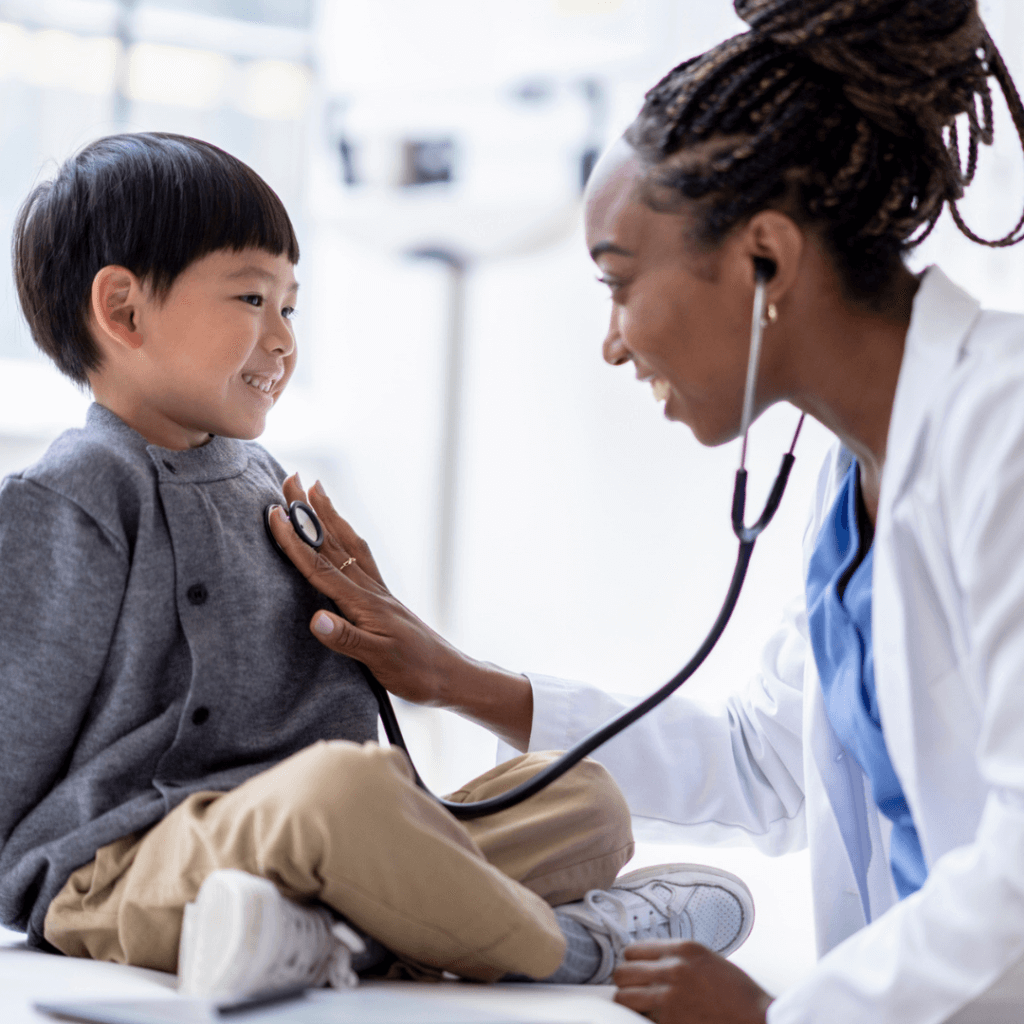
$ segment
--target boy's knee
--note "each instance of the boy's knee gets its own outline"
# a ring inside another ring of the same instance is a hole
[[[590,808],[594,814],[607,819],[610,824],[622,824],[630,828],[631,814],[624,795],[613,777],[604,765],[590,758],[584,758],[551,785],[552,795],[563,794],[572,798],[578,806]],[[540,751],[525,756],[522,766],[532,776],[562,756],[563,751]]]
[[[388,794],[408,784],[412,777],[405,758],[400,751],[382,747],[375,743],[362,744],[341,740],[317,742],[294,755],[272,772],[279,775],[277,786],[297,814],[307,810],[320,813],[329,805],[333,813],[345,813],[346,805],[386,801]]]
[[[590,794],[593,800],[597,805],[604,807],[612,814],[623,817],[628,821],[630,817],[630,811],[624,795],[613,777],[606,767],[598,762],[588,758],[579,763],[576,769],[580,774],[581,784]]]

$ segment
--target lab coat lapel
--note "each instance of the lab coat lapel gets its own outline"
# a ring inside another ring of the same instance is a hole
[[[915,299],[889,427],[876,526],[872,605],[872,624],[877,695],[888,751],[912,813],[916,818],[922,805],[912,705],[923,696],[914,692],[915,665],[910,664],[907,619],[900,604],[901,578],[893,536],[893,511],[920,468],[929,434],[929,411],[961,355],[967,337],[980,311],[979,303],[953,283],[935,266],[926,272]]]

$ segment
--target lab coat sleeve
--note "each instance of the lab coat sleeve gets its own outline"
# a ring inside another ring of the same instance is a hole
[[[806,619],[802,599],[790,607],[783,623],[764,650],[761,670],[741,691],[715,707],[677,694],[592,755],[609,769],[624,792],[634,814],[665,836],[670,825],[677,841],[709,843],[746,838],[769,855],[801,848],[805,841],[801,730],[803,670],[807,648]],[[530,750],[567,748],[631,703],[594,687],[531,674],[535,705]]]
[[[32,481],[10,476],[0,486],[0,761],[0,872],[42,837],[25,833],[33,829],[26,816],[72,767],[76,740],[96,693],[120,607],[128,564],[128,552],[73,502]]]
[[[974,840],[937,857],[922,888],[829,952],[803,984],[785,994],[770,1008],[769,1024],[805,1024],[826,1019],[837,1024],[937,1024],[941,1021],[985,1022],[1021,1020],[1021,968],[1024,964],[1024,513],[1024,363],[1002,368],[952,404],[943,424],[939,449],[938,500],[946,523],[946,547],[960,591],[961,622],[951,624],[962,637],[958,678],[932,681],[933,700],[950,684],[968,688],[981,726],[975,756],[988,793]],[[992,1002],[1001,987],[1016,976],[1014,1005]]]

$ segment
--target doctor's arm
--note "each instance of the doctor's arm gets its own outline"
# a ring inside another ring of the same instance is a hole
[[[807,648],[803,601],[797,601],[766,648],[760,673],[724,707],[707,706],[676,696],[592,755],[609,768],[636,814],[688,827],[692,841],[713,841],[741,831],[766,852],[777,853],[804,845],[801,730],[803,669]],[[522,676],[466,657],[428,627],[388,592],[366,545],[315,486],[307,496],[290,477],[283,486],[287,500],[309,500],[324,525],[325,541],[318,553],[300,541],[285,517],[271,516],[273,535],[307,579],[335,602],[340,614],[317,613],[310,625],[315,636],[330,649],[364,662],[389,691],[414,702],[451,710],[484,725],[517,750],[565,749],[625,708],[623,702],[599,689],[541,676]],[[320,632],[319,621],[327,621],[330,632]]]

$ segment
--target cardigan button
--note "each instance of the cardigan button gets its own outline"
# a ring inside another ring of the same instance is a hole
[[[210,713],[208,708],[204,706],[200,706],[195,709],[192,715],[192,723],[198,726],[203,724],[208,720]]]
[[[208,591],[204,584],[198,583],[188,588],[186,596],[190,603],[197,606],[205,603],[208,597]]]

